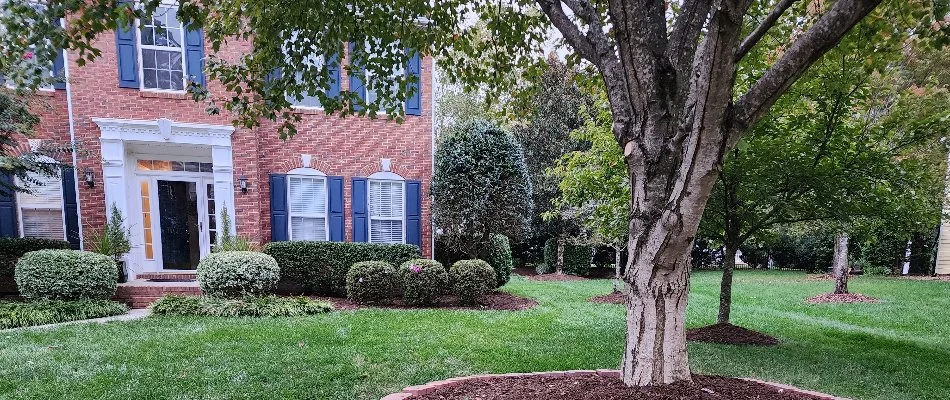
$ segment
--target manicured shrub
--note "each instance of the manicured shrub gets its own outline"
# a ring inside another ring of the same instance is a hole
[[[45,299],[66,300],[89,299],[109,299],[115,294],[118,276],[116,263],[108,256],[89,252],[70,250],[41,250],[27,253],[18,261],[15,270],[15,279],[20,292],[26,299]]]
[[[569,274],[583,276],[589,273],[592,254],[592,247],[587,245],[565,243],[563,272]],[[557,239],[551,238],[545,244],[544,254],[548,272],[556,272],[557,252]]]
[[[356,263],[366,261],[384,261],[392,265],[400,265],[408,260],[420,258],[421,254],[418,246],[405,244],[381,244],[338,242],[299,241],[271,242],[265,246],[263,252],[274,257],[281,269],[281,283],[298,286],[304,291],[339,296],[346,295],[346,275],[351,266]]]
[[[403,292],[403,299],[406,304],[413,305],[430,305],[436,303],[439,296],[445,292],[449,281],[449,277],[447,272],[441,263],[433,260],[419,259],[404,262],[399,269]]]
[[[360,303],[375,303],[395,296],[400,285],[398,276],[395,269],[390,263],[383,261],[366,261],[353,264],[346,275],[346,283],[347,295],[350,300]]]
[[[26,253],[39,250],[50,249],[69,249],[70,246],[68,242],[61,240],[57,240],[37,238],[14,238],[0,237],[0,292],[15,292],[16,288],[14,277],[14,271],[17,261]]]
[[[494,269],[484,260],[463,260],[456,262],[451,268],[450,273],[450,279],[452,283],[453,292],[458,298],[460,303],[465,304],[475,304],[485,295],[489,293],[495,288],[496,280],[496,275]]]
[[[124,304],[108,300],[83,299],[71,301],[53,300],[41,300],[25,302],[13,301],[6,301],[0,302],[0,329],[51,324],[77,320],[99,318],[123,314],[129,311]]]
[[[151,307],[154,314],[161,315],[236,317],[246,316],[251,317],[287,317],[319,314],[333,311],[333,306],[327,302],[310,300],[304,297],[280,297],[274,296],[248,297],[232,299],[206,296],[195,297],[191,296],[168,295],[155,302]]]
[[[514,267],[513,262],[512,253],[509,240],[506,236],[497,234],[492,237],[491,244],[488,251],[487,261],[496,272],[496,287],[500,287],[506,284],[509,280]]]
[[[276,261],[272,257],[262,253],[239,251],[212,253],[198,263],[197,276],[202,291],[209,296],[224,297],[238,297],[267,294],[275,289],[280,276],[280,269]]]

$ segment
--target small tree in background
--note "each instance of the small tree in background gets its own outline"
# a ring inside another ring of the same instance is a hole
[[[488,248],[493,234],[500,234],[513,238],[520,238],[528,228],[529,219],[532,212],[531,189],[522,149],[509,132],[484,121],[472,121],[455,126],[440,138],[435,156],[435,171],[430,193],[434,196],[433,219],[436,226],[441,229],[444,241],[455,252],[471,258],[477,258],[484,255]]]
[[[224,204],[219,216],[219,223],[220,227],[218,231],[218,237],[216,245],[212,248],[212,252],[237,251],[260,251],[260,246],[243,236],[232,234],[231,221],[227,206]]]

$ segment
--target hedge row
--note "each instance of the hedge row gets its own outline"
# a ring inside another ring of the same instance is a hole
[[[592,256],[592,247],[587,245],[571,244],[567,243],[564,249],[563,272],[569,274],[583,276],[589,273]],[[552,273],[556,271],[557,254],[557,242],[556,237],[545,241],[544,256],[545,270],[540,272],[548,273]]]
[[[439,262],[433,260],[415,259],[406,262],[396,270],[391,264],[381,261],[362,262],[354,264],[347,274],[347,290],[349,300],[359,303],[375,303],[401,296],[407,305],[431,305],[436,303],[440,295],[447,294],[455,294],[460,304],[467,305],[477,304],[478,300],[492,291],[497,283],[495,270],[484,260],[462,260],[455,263],[448,272]]]
[[[383,261],[393,265],[400,265],[408,260],[420,258],[421,254],[418,246],[406,244],[380,244],[341,242],[295,241],[287,242],[271,242],[264,246],[263,252],[273,257],[280,268],[282,287],[292,286],[306,292],[341,296],[346,294],[346,277],[351,265],[367,261]]]

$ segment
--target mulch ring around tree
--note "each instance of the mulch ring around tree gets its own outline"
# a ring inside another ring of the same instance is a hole
[[[405,304],[401,299],[393,299],[389,301],[375,304],[363,304],[353,302],[346,298],[334,297],[311,297],[312,299],[328,301],[338,310],[351,310],[376,308],[397,309],[431,309],[454,310],[490,310],[513,311],[527,310],[538,305],[535,300],[500,291],[495,291],[481,299],[478,305],[459,305],[455,296],[441,296],[436,304],[429,306],[414,306]]]
[[[621,292],[613,292],[613,293],[605,295],[598,296],[590,298],[589,301],[594,303],[611,304],[625,304],[625,295]]]
[[[698,328],[688,329],[686,334],[688,341],[738,345],[769,346],[777,345],[780,343],[778,339],[760,332],[741,327],[727,323],[720,323]]]
[[[824,400],[830,398],[741,379],[716,376],[693,375],[693,381],[660,386],[652,386],[636,388],[629,387],[616,377],[593,374],[577,375],[543,375],[482,377],[439,386],[427,393],[410,395],[406,400],[459,400],[468,399],[491,400],[539,400],[560,399],[583,400],[796,400]]]
[[[875,298],[860,294],[854,293],[837,294],[831,293],[826,293],[806,299],[805,302],[809,304],[824,304],[831,303],[840,304],[863,303],[881,303],[880,299]]]
[[[806,276],[805,280],[810,281],[833,281],[836,279],[834,275],[829,273],[824,273],[826,274],[810,274]]]

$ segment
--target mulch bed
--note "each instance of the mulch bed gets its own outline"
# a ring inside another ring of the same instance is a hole
[[[553,273],[549,274],[536,275],[525,278],[534,281],[585,281],[589,278],[566,274],[562,274]]]
[[[625,295],[621,292],[615,292],[610,294],[598,296],[589,299],[590,302],[608,304],[625,304]]]
[[[458,305],[456,296],[441,296],[437,304],[430,306],[415,306],[407,305],[400,299],[392,299],[389,303],[367,304],[355,303],[346,298],[332,297],[311,296],[310,299],[329,301],[337,310],[351,310],[375,308],[400,309],[421,309],[466,310],[490,310],[517,311],[530,309],[538,305],[535,300],[500,291],[496,291],[482,298],[478,305],[470,306]]]
[[[741,327],[727,323],[721,323],[687,330],[687,341],[740,345],[767,346],[777,345],[780,343],[778,339],[760,332]]]
[[[854,293],[841,294],[827,293],[805,299],[806,303],[813,304],[820,304],[833,303],[840,304],[863,303],[881,303],[880,299],[875,298],[860,294]]]
[[[597,375],[582,375],[580,376],[548,376],[502,377],[463,381],[455,385],[440,387],[429,393],[422,395],[414,395],[406,400],[460,400],[467,399],[490,400],[539,400],[560,399],[583,400],[823,400],[824,398],[801,393],[787,391],[763,384],[734,378],[716,376],[694,375],[692,383],[677,383],[669,385],[637,388],[628,387],[620,379]]]
[[[926,281],[950,281],[950,275],[925,276],[917,275],[906,275],[904,276],[898,276],[899,279],[909,280]]]
[[[827,274],[811,274],[806,277],[805,280],[812,281],[833,281],[836,279],[834,275],[829,273],[825,273]]]

